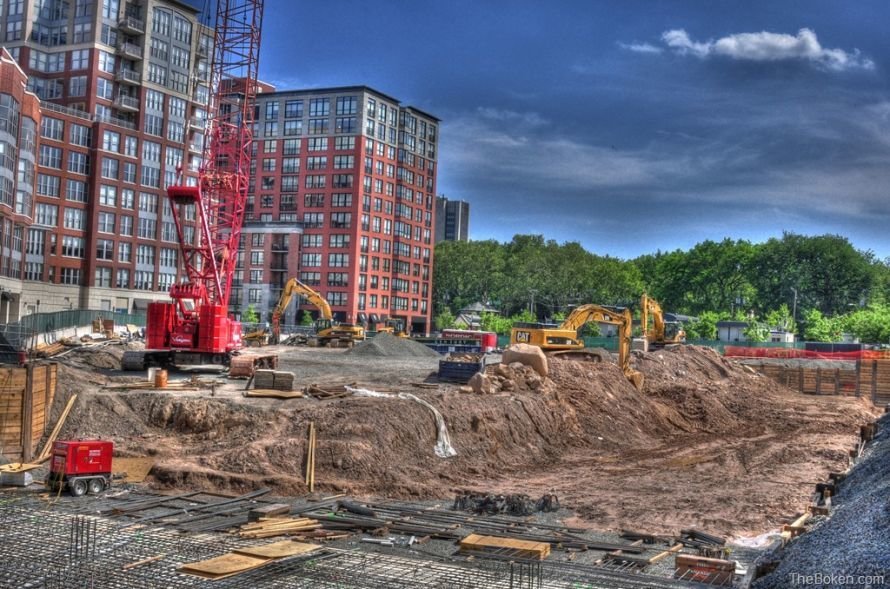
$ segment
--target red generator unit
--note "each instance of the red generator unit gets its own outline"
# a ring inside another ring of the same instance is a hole
[[[45,481],[48,487],[55,493],[67,488],[71,495],[78,497],[88,493],[93,494],[100,493],[111,485],[113,442],[100,440],[71,440],[67,441],[56,441],[53,446],[50,472]]]

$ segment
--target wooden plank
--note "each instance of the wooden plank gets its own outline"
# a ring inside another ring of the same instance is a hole
[[[253,389],[244,392],[245,397],[260,397],[271,398],[286,399],[301,398],[304,396],[302,390],[285,391],[273,389]]]
[[[285,540],[263,545],[240,548],[232,551],[236,554],[251,556],[277,559],[302,554],[306,554],[321,549],[320,545],[292,541],[290,540]]]
[[[180,572],[212,579],[219,579],[238,574],[260,567],[272,561],[270,558],[228,553],[216,558],[184,564],[177,570]]]
[[[26,384],[23,396],[22,413],[23,411],[22,424],[23,433],[22,437],[23,457],[23,462],[30,462],[33,457],[33,451],[34,451],[32,438],[33,418],[33,365],[29,365],[26,370]]]
[[[509,550],[520,556],[542,560],[550,555],[550,543],[538,542],[491,536],[484,536],[477,534],[471,534],[460,541],[460,552],[480,552]]]
[[[72,394],[56,425],[48,438],[46,443],[43,449],[34,462],[44,462],[50,458],[52,451],[52,447],[66,420],[77,398],[77,394]]]
[[[679,552],[684,546],[681,542],[673,546],[669,549],[658,554],[650,558],[648,561],[649,564],[654,564],[667,557],[674,553]]]

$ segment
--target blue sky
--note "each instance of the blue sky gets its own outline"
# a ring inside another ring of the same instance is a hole
[[[886,32],[890,6],[886,1],[656,1],[481,1],[453,0],[296,2],[267,0],[261,52],[261,77],[282,89],[365,84],[442,118],[438,192],[471,202],[471,238],[508,240],[514,233],[539,233],[559,241],[578,241],[591,251],[622,257],[691,246],[704,239],[743,238],[760,241],[786,230],[810,234],[836,233],[848,236],[857,247],[890,257],[886,236],[890,211],[890,36]]]

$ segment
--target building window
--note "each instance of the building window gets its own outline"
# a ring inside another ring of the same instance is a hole
[[[332,253],[328,255],[328,267],[349,267],[349,254]]]
[[[64,132],[64,121],[44,116],[41,121],[41,137],[59,141],[63,140]]]
[[[64,210],[64,226],[66,229],[79,230],[85,230],[85,219],[84,210],[80,209],[66,207]]]
[[[125,243],[121,242],[118,247],[118,258],[119,262],[123,263],[127,263],[131,262],[132,256],[132,245],[129,243]]]
[[[318,228],[323,227],[324,223],[324,213],[303,213],[303,223],[305,228]]]
[[[107,185],[100,185],[100,195],[99,204],[110,207],[115,207],[117,198],[117,189],[115,186]]]
[[[59,198],[60,193],[60,179],[59,177],[42,174],[38,174],[37,181],[37,194],[44,196]]]
[[[68,171],[72,173],[82,174],[85,175],[89,173],[89,158],[88,154],[74,151],[69,151],[68,166]]]
[[[96,256],[98,260],[113,260],[114,258],[113,251],[114,253],[114,243],[112,240],[100,239],[96,243]]]
[[[80,284],[80,268],[68,268],[64,267],[60,269],[60,284],[76,285]]]
[[[115,214],[106,212],[98,212],[98,220],[97,231],[104,233],[114,233],[115,229]]]
[[[155,219],[139,218],[138,227],[138,235],[140,238],[151,239],[156,239],[157,222]]]
[[[356,96],[345,96],[343,97],[337,97],[336,102],[336,115],[340,116],[343,115],[353,115],[357,114],[357,108],[358,100]]]
[[[326,299],[330,305],[335,306],[344,306],[348,304],[348,293],[343,292],[329,291],[326,295]]]
[[[61,247],[62,256],[66,257],[83,258],[84,254],[84,238],[80,237],[64,236],[62,238],[62,249]]]
[[[330,102],[328,98],[316,98],[310,100],[309,117],[328,116],[330,113]]]
[[[301,248],[319,248],[323,246],[323,235],[319,234],[303,234],[301,238]]]
[[[351,221],[352,213],[347,213],[338,212],[336,213],[331,213],[331,228],[347,228],[351,227]]]
[[[302,118],[303,114],[303,100],[290,100],[285,102],[285,111],[284,115],[285,119],[292,118]]]
[[[251,265],[262,265],[264,258],[264,252],[260,251],[252,251],[251,254],[250,261]]]
[[[300,139],[287,139],[283,141],[283,155],[287,156],[300,155]]]
[[[117,269],[116,274],[115,286],[118,288],[129,288],[129,280],[130,276],[129,269]]]
[[[320,267],[322,260],[322,253],[301,253],[301,267]]]

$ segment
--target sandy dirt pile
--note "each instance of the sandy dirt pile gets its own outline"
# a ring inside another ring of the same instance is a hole
[[[425,345],[406,338],[400,338],[388,333],[380,333],[374,337],[366,340],[347,351],[347,354],[358,356],[410,357],[437,357],[438,353]]]
[[[502,380],[498,392],[484,395],[460,393],[458,386],[410,390],[442,412],[458,456],[444,460],[433,455],[436,433],[431,411],[415,401],[393,398],[346,398],[326,401],[225,398],[138,391],[124,392],[96,390],[96,375],[63,365],[58,382],[66,392],[84,392],[62,435],[112,437],[123,454],[156,456],[153,484],[167,488],[194,487],[237,492],[270,485],[283,494],[305,494],[302,478],[308,423],[317,427],[316,481],[321,491],[409,498],[446,498],[462,490],[558,494],[563,505],[575,508],[593,528],[627,527],[662,532],[695,525],[718,533],[763,532],[802,507],[814,481],[842,465],[857,426],[872,418],[865,406],[851,399],[805,397],[698,348],[686,347],[635,357],[636,367],[647,376],[644,391],[636,391],[615,365],[552,359],[548,376],[532,387],[524,366],[489,367],[486,372]],[[354,370],[364,373],[363,383],[373,382],[374,369],[358,354]],[[340,363],[356,354],[358,347],[337,357]],[[384,377],[376,385],[386,391],[392,380]],[[380,336],[361,345],[371,346]]]

